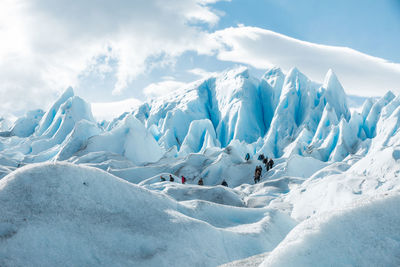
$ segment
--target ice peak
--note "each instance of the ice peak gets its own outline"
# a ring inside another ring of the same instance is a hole
[[[296,67],[294,67],[290,69],[289,72],[288,72],[286,77],[290,80],[291,78],[298,77],[306,78],[307,80],[307,77]]]
[[[65,90],[62,95],[62,96],[67,95],[70,97],[74,95],[74,91],[72,87],[70,86],[66,89]]]
[[[336,75],[333,71],[332,69],[329,69],[326,75],[324,80],[323,87],[329,90],[329,89],[336,88],[340,90],[340,89],[344,92],[343,88]]]
[[[271,68],[266,71],[262,77],[262,78],[267,79],[268,77],[275,76],[282,76],[284,75],[281,69],[281,68],[275,66]]]
[[[389,102],[395,98],[395,97],[394,93],[390,90],[388,90],[382,98]]]
[[[296,67],[292,67],[289,71],[287,75],[288,76],[295,76],[299,74],[300,72],[298,68]]]
[[[38,135],[42,135],[52,123],[55,115],[56,115],[60,107],[65,103],[71,98],[74,97],[74,92],[72,88],[73,87],[68,87],[54,103],[51,107],[46,113],[43,117],[36,131],[37,136]]]
[[[322,87],[326,89],[326,96],[327,100],[332,106],[335,110],[339,120],[342,116],[348,121],[350,117],[350,113],[347,106],[347,98],[343,88],[336,75],[330,68],[327,73]]]
[[[293,84],[297,87],[300,81],[304,82],[308,80],[308,78],[301,72],[295,67],[294,67],[290,69],[285,78],[284,84]]]
[[[223,74],[223,77],[227,79],[232,78],[241,77],[245,78],[249,78],[249,72],[248,67],[244,66],[238,66],[238,67],[226,70]]]

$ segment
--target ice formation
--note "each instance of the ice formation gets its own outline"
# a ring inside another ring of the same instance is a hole
[[[308,266],[312,264],[347,266],[352,265],[397,266],[400,262],[398,257],[400,216],[397,211],[400,188],[400,98],[390,91],[380,99],[367,99],[360,111],[350,110],[345,92],[334,72],[329,70],[322,85],[311,81],[295,67],[285,74],[278,68],[271,68],[259,79],[252,77],[247,68],[239,67],[190,84],[166,96],[153,99],[121,114],[110,121],[96,121],[88,103],[68,88],[46,112],[39,110],[31,111],[12,123],[6,119],[0,119],[0,266],[40,265],[124,265],[147,266],[196,265],[213,266],[237,260],[227,266]],[[269,172],[257,157],[261,154],[274,159],[275,165]],[[263,167],[261,183],[253,184],[254,170],[259,164]],[[186,176],[187,184],[181,185],[181,176]],[[204,182],[203,186],[196,185],[201,177]],[[379,250],[366,249],[379,244]],[[228,183],[228,188],[221,185],[222,179]]]

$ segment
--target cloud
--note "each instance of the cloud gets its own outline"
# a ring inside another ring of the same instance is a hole
[[[220,46],[218,50],[217,57],[221,60],[245,63],[260,69],[264,69],[274,66],[278,66],[287,71],[294,66],[298,68],[313,80],[322,81],[325,74],[330,68],[334,70],[344,87],[347,93],[359,95],[370,95],[372,96],[383,95],[387,90],[400,91],[400,64],[392,63],[380,58],[367,55],[346,47],[339,47],[316,44],[298,40],[290,37],[267,30],[255,27],[248,27],[240,26],[238,27],[233,27],[218,31],[212,34],[213,38],[219,42]]]
[[[157,83],[153,83],[149,85],[143,89],[143,93],[149,98],[157,97],[166,95],[185,86],[187,86],[187,83],[177,81],[173,80],[166,80]]]
[[[204,25],[214,26],[220,17],[207,4],[211,1],[197,0],[175,0],[166,2],[161,0],[117,0],[113,1],[103,0],[72,1],[66,0],[1,0],[0,5],[0,35],[2,39],[0,43],[0,93],[3,103],[9,103],[0,107],[0,113],[23,108],[27,106],[31,108],[41,106],[52,98],[57,92],[70,85],[75,86],[78,82],[79,74],[85,70],[100,56],[109,57],[116,61],[116,74],[117,80],[114,90],[115,94],[121,93],[137,76],[145,72],[152,66],[173,64],[175,57],[188,50],[196,51],[201,54],[210,54],[216,44],[210,37]],[[204,27],[196,26],[200,22]]]
[[[214,76],[218,74],[217,72],[210,72],[205,70],[201,68],[193,68],[195,69],[191,69],[186,72],[193,74],[202,78],[206,78],[212,76]]]
[[[113,102],[97,103],[91,103],[91,108],[93,115],[97,121],[100,121],[105,120],[110,121],[113,119],[117,117],[125,112],[130,112],[135,108],[141,105],[142,101],[139,100],[134,98],[130,98],[120,101]]]
[[[322,80],[325,73],[329,68],[334,69],[348,92],[355,94],[365,94],[378,95],[389,89],[399,88],[400,80],[399,64],[391,63],[379,58],[369,56],[348,48],[326,46],[304,42],[266,30],[258,28],[241,26],[212,32],[222,13],[208,6],[220,0],[172,0],[167,3],[162,0],[89,0],[81,1],[59,0],[0,0],[0,97],[2,101],[0,108],[0,115],[8,113],[19,113],[27,109],[42,108],[54,99],[58,93],[67,87],[80,85],[80,78],[91,72],[95,72],[100,79],[109,76],[110,72],[116,76],[113,94],[121,94],[140,75],[148,72],[157,67],[173,67],[180,55],[187,51],[193,51],[201,55],[217,56],[219,60],[246,63],[261,69],[274,65],[280,66],[285,70],[295,66],[315,80]],[[170,84],[161,82],[147,87],[147,96],[176,88],[180,83],[172,80]],[[203,77],[214,74],[201,69],[193,69],[188,72]]]

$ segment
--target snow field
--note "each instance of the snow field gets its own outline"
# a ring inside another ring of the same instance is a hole
[[[321,266],[398,266],[400,262],[400,256],[398,252],[400,247],[400,213],[398,209],[400,202],[399,190],[395,194],[358,203],[347,209],[337,210],[325,215],[306,220],[293,229],[287,236],[265,259],[261,266],[311,266],[317,264]]]
[[[0,243],[0,264],[7,266],[47,266],[61,264],[80,266],[85,265],[106,265],[165,266],[172,265],[213,266],[271,249],[279,243],[295,223],[290,217],[275,210],[239,208],[199,201],[184,202],[180,203],[164,195],[141,188],[97,169],[64,163],[42,163],[21,168],[0,181]]]

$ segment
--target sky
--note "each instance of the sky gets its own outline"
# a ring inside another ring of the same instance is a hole
[[[400,0],[338,0],[334,1],[302,0],[233,0],[229,1],[217,0],[116,0],[112,1],[104,0],[0,0],[0,96],[2,100],[0,116],[20,115],[28,110],[38,108],[46,109],[67,86],[73,86],[76,94],[90,102],[102,102],[123,101],[134,98],[142,101],[168,92],[207,75],[240,65],[248,66],[253,76],[260,77],[269,67],[278,66],[286,72],[295,66],[311,79],[321,83],[329,69],[333,69],[348,94],[367,96],[381,96],[389,89],[398,94],[400,86]]]

